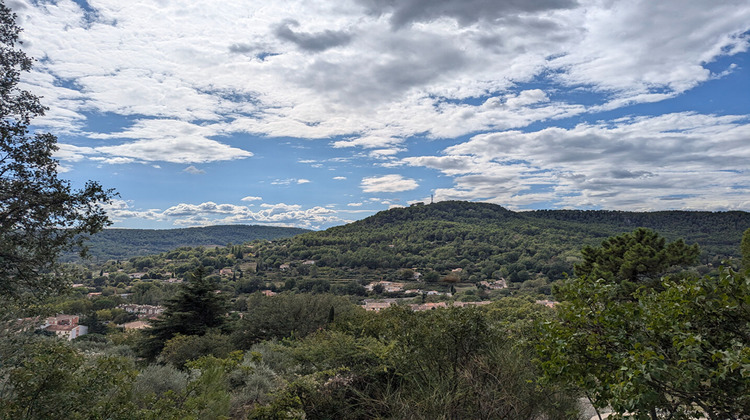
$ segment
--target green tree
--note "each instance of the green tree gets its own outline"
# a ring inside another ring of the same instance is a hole
[[[161,352],[166,342],[179,334],[188,336],[193,335],[203,335],[211,329],[220,329],[226,326],[227,320],[226,314],[228,306],[224,295],[215,292],[217,285],[209,281],[202,265],[188,277],[188,281],[182,285],[176,296],[171,299],[166,303],[164,312],[152,323],[153,327],[144,331],[147,336],[142,352],[144,356],[153,359]]]
[[[48,132],[29,135],[29,126],[33,118],[44,115],[45,109],[35,95],[18,87],[22,73],[30,71],[32,61],[18,46],[20,29],[15,22],[15,15],[0,1],[0,298],[17,301],[21,298],[41,295],[59,290],[66,282],[55,261],[61,252],[72,249],[86,250],[82,246],[85,235],[97,232],[109,223],[101,204],[109,202],[112,196],[111,190],[103,190],[98,183],[88,182],[82,190],[74,190],[68,181],[58,178],[58,163],[51,155],[57,150],[56,137]]]
[[[233,334],[233,340],[238,347],[245,349],[258,342],[275,338],[280,339],[292,336],[303,337],[327,325],[332,307],[337,319],[341,319],[354,312],[362,310],[344,297],[327,294],[310,294],[304,293],[294,294],[285,292],[272,297],[268,297],[258,294],[252,295],[247,302],[248,309],[243,318],[238,322],[237,327]]]
[[[19,345],[20,352],[14,357],[7,358],[8,354],[2,354],[4,364],[7,374],[3,376],[3,384],[0,388],[0,418],[7,419],[54,419],[58,418],[75,419],[107,418],[118,419],[131,418],[130,390],[136,373],[131,362],[121,357],[109,356],[85,357],[74,349],[68,342],[41,338],[37,340],[27,340]]]
[[[742,268],[746,271],[750,271],[750,229],[746,229],[742,237],[740,249],[741,249],[742,263]]]
[[[554,293],[561,302],[557,309],[557,319],[543,324],[543,343],[538,347],[546,378],[566,381],[580,388],[597,408],[611,407],[619,416],[627,413],[638,419],[659,419],[682,418],[738,419],[750,417],[750,282],[746,276],[725,270],[716,278],[683,275],[658,277],[654,273],[664,269],[667,264],[655,264],[651,255],[645,255],[643,267],[657,267],[635,288],[625,286],[624,276],[602,274],[597,268],[565,281]],[[607,254],[602,248],[590,251],[585,256],[603,260]],[[613,238],[604,245],[621,244],[620,238]],[[629,258],[631,266],[639,267],[638,258]],[[623,287],[627,287],[627,299],[623,299]],[[686,261],[673,254],[673,261]],[[691,249],[687,249],[689,259],[695,254]],[[648,271],[639,269],[643,275]]]
[[[634,291],[638,286],[643,285],[654,287],[658,286],[661,277],[670,267],[694,264],[698,258],[700,251],[697,245],[688,246],[681,240],[666,244],[666,240],[651,230],[639,227],[635,231],[606,239],[598,248],[587,246],[581,250],[584,261],[573,268],[577,277],[600,278],[619,284],[626,295]]]
[[[187,362],[196,360],[202,357],[210,355],[219,358],[224,358],[228,356],[233,349],[230,342],[229,336],[213,331],[209,331],[204,335],[193,335],[189,336],[177,335],[166,342],[163,350],[161,353],[160,359],[178,368],[183,369]]]

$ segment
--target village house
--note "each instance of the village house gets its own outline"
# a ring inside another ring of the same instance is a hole
[[[121,325],[124,329],[125,331],[138,330],[144,329],[146,328],[150,328],[151,326],[148,322],[142,321],[138,320],[140,321],[135,321],[126,323]]]
[[[399,292],[403,291],[404,283],[396,283],[388,281],[380,281],[378,282],[373,282],[364,287],[369,291],[373,291],[374,287],[378,285],[382,286],[384,291],[390,293]]]
[[[79,317],[76,315],[66,315],[62,314],[54,317],[47,317],[44,324],[42,327],[45,331],[53,332],[58,337],[68,340],[72,340],[82,335],[88,334],[88,327],[83,325],[78,325]]]
[[[458,307],[475,306],[479,306],[486,305],[492,303],[491,301],[485,301],[465,302],[461,302],[455,301],[457,302],[453,302],[452,306]]]
[[[274,296],[278,293],[271,291],[273,290],[263,290],[261,291],[260,292],[264,295],[269,297]]]
[[[164,312],[164,307],[160,306],[152,305],[123,304],[122,304],[117,306],[117,307],[126,311],[126,312],[136,314],[140,318],[153,318],[159,315]]]
[[[558,303],[559,302],[548,300],[538,300],[534,303],[546,306],[550,308],[554,308]]]
[[[504,289],[508,287],[506,282],[503,278],[499,280],[491,282],[485,281],[480,281],[478,284],[483,287],[487,289],[495,290]]]
[[[376,311],[376,312],[389,307],[394,303],[390,302],[365,302],[364,307],[365,311]]]
[[[233,271],[231,268],[227,267],[223,268],[219,271],[220,276],[226,276],[228,277],[233,275]]]

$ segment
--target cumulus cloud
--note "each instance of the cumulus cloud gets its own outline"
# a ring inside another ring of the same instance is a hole
[[[280,39],[291,42],[301,49],[312,52],[320,52],[335,47],[348,44],[351,39],[351,35],[343,31],[337,31],[327,30],[317,33],[296,32],[291,28],[296,28],[300,26],[299,22],[293,19],[288,19],[274,26],[274,34]]]
[[[491,200],[520,207],[540,202],[563,206],[626,206],[632,208],[739,206],[747,185],[746,154],[747,122],[740,117],[684,113],[659,116],[638,116],[644,109],[627,106],[676,98],[707,82],[740,71],[732,58],[750,49],[750,8],[745,0],[647,1],[532,0],[528,1],[434,0],[353,0],[331,4],[297,1],[265,3],[261,8],[235,1],[217,5],[180,0],[165,2],[99,0],[84,8],[74,1],[43,2],[16,0],[10,5],[18,12],[26,52],[40,59],[21,86],[43,97],[50,110],[34,123],[61,135],[60,170],[75,170],[87,160],[108,164],[169,162],[186,166],[252,158],[243,139],[261,137],[318,139],[314,147],[333,148],[342,166],[349,157],[366,167],[407,165],[438,171],[454,183],[437,190],[435,196]],[[363,178],[360,187],[365,192],[407,191],[418,187],[417,180],[392,175]],[[289,173],[268,173],[272,185],[297,185],[306,181]],[[185,215],[185,223],[211,223],[206,209],[199,214]],[[444,142],[442,153],[425,152],[432,140]],[[309,153],[300,161],[316,165],[325,160]],[[574,122],[623,117],[627,118],[571,126]],[[679,185],[689,185],[700,193],[681,194]],[[249,218],[238,210],[225,217]],[[105,115],[109,124],[98,124]]]
[[[241,199],[241,201],[258,201],[262,200],[262,198],[257,196],[246,196]]]
[[[184,169],[183,172],[184,172],[195,175],[201,174],[205,174],[206,173],[205,170],[199,169],[194,166],[191,165]]]
[[[617,123],[584,124],[568,129],[556,127],[531,132],[509,131],[476,135],[468,141],[446,148],[446,156],[425,156],[402,159],[403,164],[433,168],[453,177],[454,187],[438,189],[435,194],[442,199],[482,199],[513,207],[536,203],[555,202],[558,206],[577,207],[593,206],[614,209],[650,210],[670,208],[698,209],[705,208],[740,208],[746,201],[737,191],[747,190],[750,180],[746,165],[750,153],[743,141],[750,133],[750,123],[746,116],[718,116],[693,113],[676,113],[653,117],[637,117],[621,119]],[[692,194],[684,195],[687,188]],[[726,176],[728,170],[733,176]]]
[[[24,24],[24,42],[31,55],[45,58],[25,83],[51,106],[48,116],[38,122],[62,131],[103,139],[102,134],[84,131],[89,116],[106,113],[137,118],[122,132],[135,143],[106,151],[135,159],[185,162],[196,157],[156,153],[152,159],[141,156],[147,140],[171,145],[215,141],[216,136],[244,133],[326,139],[341,137],[332,146],[389,149],[410,135],[421,134],[434,138],[455,137],[480,131],[519,128],[535,122],[669,98],[714,77],[706,63],[748,50],[750,10],[744,1],[666,1],[594,2],[563,0],[505,1],[412,0],[397,2],[382,0],[359,0],[330,7],[311,2],[269,3],[258,9],[237,2],[216,7],[182,0],[156,5],[137,2],[97,1],[93,15],[73,2],[41,3],[19,0],[13,4]],[[554,91],[566,86],[581,87],[597,94],[595,104],[569,103],[537,88],[523,89],[525,83],[533,80],[545,83]],[[143,121],[174,121],[151,136],[141,136]],[[246,157],[248,152],[226,146],[221,160]],[[163,135],[180,129],[176,123],[195,125],[195,132],[177,136]],[[311,56],[299,52],[325,52]]]
[[[409,0],[402,1],[380,0],[358,0],[358,2],[367,8],[369,12],[380,15],[385,14],[390,14],[390,22],[397,28],[417,22],[427,22],[445,17],[454,19],[460,24],[465,26],[481,20],[490,22],[510,16],[526,13],[537,13],[550,10],[570,8],[577,6],[577,2],[573,0],[540,0],[518,1],[500,1],[490,2],[482,0]]]
[[[406,178],[398,174],[388,174],[390,175],[367,177],[363,178],[360,185],[363,191],[368,193],[387,192],[399,192],[412,190],[418,188],[419,184],[414,179]]]
[[[201,163],[244,158],[252,156],[251,152],[231,147],[213,140],[202,138],[180,138],[172,137],[155,140],[144,140],[113,146],[104,146],[96,148],[98,152],[123,157],[130,157],[148,161],[163,161],[175,163]]]

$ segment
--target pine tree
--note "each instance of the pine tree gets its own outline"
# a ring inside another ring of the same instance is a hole
[[[227,303],[224,296],[216,292],[214,283],[207,279],[204,266],[200,266],[189,277],[188,281],[182,285],[176,296],[168,301],[162,314],[152,323],[153,328],[146,330],[147,337],[143,350],[143,355],[148,358],[153,359],[160,353],[167,341],[178,334],[185,335],[196,335],[201,336],[210,330],[224,328],[227,323]]]

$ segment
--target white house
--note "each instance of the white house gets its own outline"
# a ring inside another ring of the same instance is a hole
[[[79,317],[75,315],[56,315],[58,316],[46,318],[43,328],[44,330],[55,333],[58,337],[67,339],[68,340],[72,340],[82,335],[88,334],[88,327],[83,325],[78,325]]]

